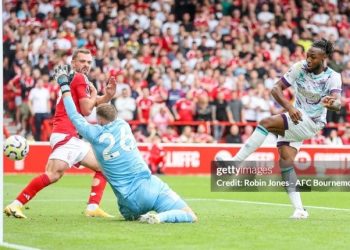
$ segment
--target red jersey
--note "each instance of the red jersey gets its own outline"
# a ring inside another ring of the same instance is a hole
[[[150,91],[151,97],[155,103],[160,103],[164,102],[167,98],[168,93],[166,89],[164,87],[155,85],[156,86],[151,87]]]
[[[211,92],[211,96],[214,101],[216,99],[219,92],[223,92],[225,97],[226,102],[227,101],[230,101],[232,98],[232,91],[229,89],[223,86],[218,86],[214,88],[213,89]]]
[[[191,92],[194,99],[198,98],[198,97],[202,96],[206,95],[205,96],[209,97],[208,91],[204,89],[201,87],[199,88],[193,88],[189,91]]]
[[[149,162],[151,165],[153,164],[157,165],[165,161],[165,152],[162,146],[158,144],[153,144],[148,148],[149,152]]]
[[[211,92],[216,85],[217,84],[216,80],[211,77],[205,76],[199,79],[202,87],[208,91]]]
[[[77,131],[76,129],[68,117],[64,105],[63,100],[64,99],[60,97],[57,102],[55,114],[53,120],[53,128],[52,133],[61,133],[68,134],[73,136],[77,136]],[[89,82],[85,75],[76,72],[70,86],[72,97],[78,112],[81,113],[80,109],[79,100],[85,98],[90,98],[90,91]]]
[[[150,114],[150,110],[153,104],[153,101],[149,98],[143,98],[145,97],[141,98],[137,101],[137,105],[139,109],[140,109],[142,114],[142,118],[146,120],[146,122],[149,118]],[[140,117],[139,118],[140,120]]]
[[[194,117],[193,108],[193,102],[184,98],[180,98],[175,104],[175,108],[178,113],[179,117],[179,121],[193,121],[193,115]]]
[[[11,78],[12,84],[13,85],[11,86],[9,85],[8,84],[8,89],[12,92],[13,92],[15,96],[21,96],[21,92],[20,79],[21,78],[20,75],[16,75],[12,80]],[[12,86],[16,89],[14,91],[12,88]]]

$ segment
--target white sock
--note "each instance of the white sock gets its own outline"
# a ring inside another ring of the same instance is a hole
[[[288,195],[292,204],[295,209],[299,209],[303,210],[303,207],[301,199],[300,192],[288,192]]]
[[[20,201],[16,200],[14,200],[11,204],[11,205],[16,206],[23,207],[23,205]]]
[[[269,133],[263,126],[259,125],[243,146],[239,151],[232,159],[232,161],[236,161],[241,162],[245,160],[248,156],[254,152],[261,146],[268,134]]]
[[[87,209],[87,210],[91,211],[95,210],[99,208],[99,205],[97,204],[88,204]]]

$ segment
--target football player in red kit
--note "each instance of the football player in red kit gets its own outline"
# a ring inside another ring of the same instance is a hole
[[[59,97],[57,102],[56,111],[53,120],[53,130],[50,139],[50,144],[52,151],[47,162],[45,173],[35,177],[30,182],[21,192],[13,202],[4,208],[4,213],[15,218],[26,218],[21,209],[28,202],[41,190],[51,184],[59,180],[67,169],[80,164],[95,171],[87,208],[84,215],[91,217],[112,217],[102,210],[99,206],[103,193],[106,184],[106,180],[100,170],[98,163],[92,150],[90,144],[80,139],[75,128],[68,117],[63,104],[63,100]],[[88,116],[96,105],[108,102],[112,99],[116,91],[116,82],[114,77],[111,77],[106,88],[106,93],[102,96],[97,96],[97,91],[89,81],[86,76],[90,71],[93,58],[91,52],[86,49],[79,49],[73,52],[71,67],[75,72],[70,86],[73,99],[78,111],[84,116]]]

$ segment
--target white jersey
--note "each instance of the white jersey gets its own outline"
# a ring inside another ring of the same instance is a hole
[[[307,64],[305,60],[295,63],[289,70],[282,78],[282,80],[287,87],[292,86],[295,91],[295,101],[294,105],[296,108],[304,110],[307,115],[316,123],[321,123],[326,124],[326,118],[327,110],[322,104],[320,99],[326,96],[330,95],[334,92],[341,92],[341,87],[342,83],[341,79],[341,75],[328,67],[321,73],[317,75],[313,73],[307,71]]]

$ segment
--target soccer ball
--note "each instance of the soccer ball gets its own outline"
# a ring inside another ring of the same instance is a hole
[[[26,139],[23,137],[19,135],[13,135],[9,137],[8,137],[4,143],[3,149],[4,153],[4,155],[12,160],[22,160],[27,155],[29,151],[29,147]]]

